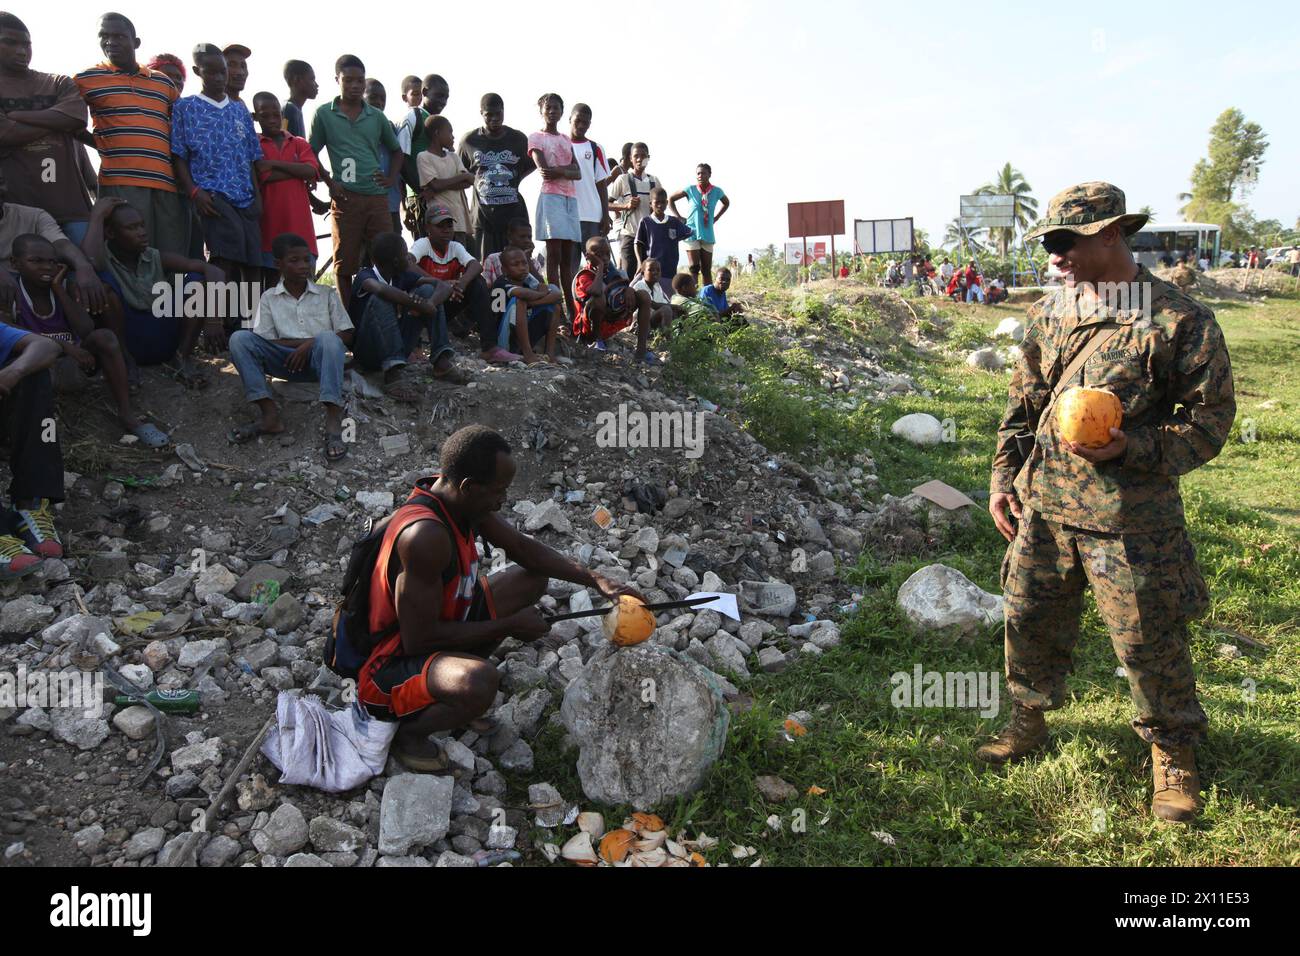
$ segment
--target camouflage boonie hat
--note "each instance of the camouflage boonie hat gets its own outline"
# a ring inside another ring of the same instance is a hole
[[[1095,235],[1113,223],[1119,223],[1126,235],[1131,235],[1141,228],[1149,218],[1146,214],[1126,214],[1125,194],[1117,186],[1104,182],[1095,181],[1075,185],[1055,195],[1049,202],[1046,213],[1025,236],[1025,241],[1033,240],[1055,230],[1067,230],[1083,235]]]

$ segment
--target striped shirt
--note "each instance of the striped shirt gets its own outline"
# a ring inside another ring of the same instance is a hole
[[[127,73],[106,62],[75,75],[74,80],[91,113],[95,143],[101,159],[99,181],[102,186],[137,186],[176,192],[170,149],[172,104],[180,95],[163,73],[140,66],[136,73]]]

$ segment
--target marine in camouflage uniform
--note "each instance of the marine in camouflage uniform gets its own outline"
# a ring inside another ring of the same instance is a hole
[[[990,511],[1009,506],[1020,517],[1001,569],[1006,609],[1005,644],[1007,682],[1015,704],[1011,726],[978,756],[993,763],[1020,757],[1047,742],[1042,712],[1062,706],[1086,585],[1090,585],[1119,661],[1124,665],[1137,713],[1132,726],[1152,746],[1157,788],[1153,811],[1164,819],[1188,820],[1200,808],[1193,750],[1208,722],[1198,702],[1188,640],[1188,622],[1208,608],[1208,593],[1185,528],[1178,478],[1214,458],[1224,445],[1235,416],[1233,379],[1223,334],[1209,309],[1133,262],[1123,238],[1140,228],[1147,216],[1125,214],[1124,193],[1107,183],[1085,183],[1058,194],[1029,238],[1047,235],[1046,246],[1065,250],[1052,260],[1072,272],[1102,263],[1107,273],[1134,276],[1127,288],[1077,282],[1045,295],[1029,309],[1019,362],[1013,375],[992,469]],[[1123,408],[1122,430],[1104,450],[1081,449],[1061,440],[1054,410],[1043,414],[1064,371],[1095,335],[1107,336],[1069,384],[1103,388],[1118,396]],[[1035,439],[1026,461],[1023,436],[1031,431]]]

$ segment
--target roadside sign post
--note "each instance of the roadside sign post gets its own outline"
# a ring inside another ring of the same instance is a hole
[[[961,197],[958,220],[962,230],[962,237],[970,241],[970,229],[1015,229],[1015,196],[1005,195],[970,195]],[[1031,266],[1023,273],[1019,267],[1019,253],[1011,271],[1011,288],[1016,286],[1018,276],[1034,276],[1034,281],[1039,283],[1039,274],[1034,264],[1034,258],[1021,241],[1021,250]],[[983,272],[984,268],[975,249],[975,243],[971,243],[971,257]]]
[[[788,203],[789,238],[798,238],[803,240],[803,264],[807,268],[807,237],[829,236],[831,248],[831,271],[833,279],[838,277],[835,265],[835,236],[843,234],[845,227],[844,200],[794,203]]]
[[[894,219],[854,220],[854,240],[855,252],[859,254],[872,255],[899,253],[911,253],[915,251],[914,232],[914,222],[911,217]]]

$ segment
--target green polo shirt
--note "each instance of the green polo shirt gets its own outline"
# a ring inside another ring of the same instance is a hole
[[[314,114],[308,141],[315,153],[328,146],[332,177],[349,191],[367,195],[385,195],[387,190],[373,180],[373,172],[387,174],[392,151],[400,148],[391,123],[383,113],[364,103],[356,121],[349,119],[340,109],[340,97],[336,97],[329,106],[317,109]]]

